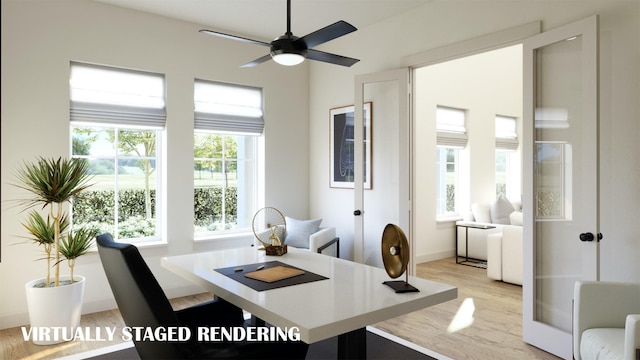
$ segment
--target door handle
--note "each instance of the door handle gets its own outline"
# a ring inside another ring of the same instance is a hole
[[[355,210],[353,213],[354,216],[360,216],[362,214],[361,210]]]
[[[595,237],[592,232],[591,234],[590,232],[588,233],[581,233],[579,236],[580,240],[584,242],[590,242],[594,240],[595,238]]]

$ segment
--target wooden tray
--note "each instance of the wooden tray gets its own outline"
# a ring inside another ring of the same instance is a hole
[[[284,266],[276,266],[271,268],[260,270],[245,274],[245,278],[246,277],[270,283],[273,282],[285,279],[304,274],[305,272],[302,270],[292,268]]]

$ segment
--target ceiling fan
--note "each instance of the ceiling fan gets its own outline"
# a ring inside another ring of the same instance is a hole
[[[290,66],[299,64],[306,58],[314,60],[349,67],[360,60],[356,59],[312,49],[314,47],[357,30],[354,26],[342,20],[306,35],[302,37],[294,36],[291,30],[291,0],[287,0],[287,32],[269,43],[263,41],[250,39],[238,36],[205,29],[200,30],[201,33],[212,35],[224,38],[246,42],[270,47],[270,53],[241,66],[244,67],[252,67],[272,59],[280,64]]]

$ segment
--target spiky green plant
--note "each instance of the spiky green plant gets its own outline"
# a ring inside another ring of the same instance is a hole
[[[33,163],[24,163],[22,167],[18,169],[17,178],[21,183],[16,186],[29,192],[34,196],[19,201],[26,209],[42,204],[42,209],[49,208],[49,215],[53,222],[54,228],[54,240],[53,244],[54,258],[54,286],[59,286],[60,241],[61,237],[61,224],[64,214],[63,207],[65,203],[71,202],[72,198],[92,185],[88,183],[92,177],[89,172],[89,163],[82,159],[65,159],[61,158],[56,159],[40,157]]]
[[[28,238],[35,243],[43,246],[46,256],[47,268],[46,285],[50,284],[51,255],[52,247],[55,241],[55,226],[48,215],[46,221],[38,211],[32,210],[29,214],[27,220],[22,225],[32,237]],[[60,230],[62,234],[68,227],[69,223],[65,214],[60,221]]]
[[[69,232],[66,236],[63,237],[60,243],[60,253],[67,259],[70,272],[71,283],[74,283],[74,275],[75,260],[88,252],[93,244],[95,239],[98,234],[98,230],[87,228],[81,228],[77,230]]]

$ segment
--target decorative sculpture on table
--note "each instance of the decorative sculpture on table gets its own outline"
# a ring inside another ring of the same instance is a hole
[[[281,240],[277,234],[277,231],[278,227],[274,225],[274,226],[271,227],[271,234],[269,238],[271,241],[271,246],[282,246]]]
[[[280,256],[287,253],[287,245],[282,243],[281,239],[284,238],[286,231],[286,223],[285,218],[281,212],[277,209],[272,207],[266,207],[257,211],[253,218],[252,225],[253,231],[256,238],[263,246],[267,255],[273,255]]]
[[[385,281],[384,284],[392,288],[396,293],[419,292],[419,290],[408,283],[408,275],[407,266],[409,261],[410,253],[409,245],[406,236],[403,231],[399,226],[392,224],[387,224],[383,232],[381,246],[383,262],[386,271],[391,278],[398,278],[404,273],[406,277],[404,281]]]

